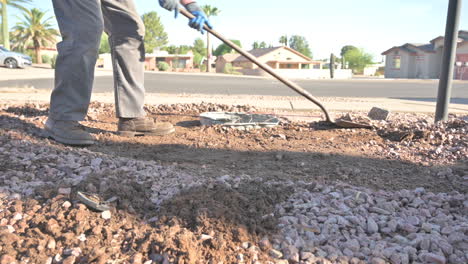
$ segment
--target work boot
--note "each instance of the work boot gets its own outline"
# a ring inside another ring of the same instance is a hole
[[[150,136],[160,136],[169,134],[175,131],[173,125],[167,122],[154,122],[153,119],[144,117],[140,118],[119,118],[118,127],[118,133],[122,136],[128,137],[141,136],[147,135]]]
[[[55,120],[48,118],[45,124],[45,130],[49,138],[51,138],[60,143],[68,145],[79,146],[84,146],[91,145],[95,143],[95,138],[91,134],[86,131],[84,126],[77,121],[67,121]]]

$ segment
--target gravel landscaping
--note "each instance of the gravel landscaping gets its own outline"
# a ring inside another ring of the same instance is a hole
[[[114,133],[116,122],[112,105],[93,103],[85,124],[98,139],[98,145],[85,148],[74,148],[58,144],[44,137],[41,129],[47,116],[47,105],[37,104],[12,105],[4,103],[0,107],[0,263],[310,263],[468,263],[468,117],[463,115],[452,115],[449,121],[435,125],[430,115],[392,113],[387,121],[371,121],[366,118],[366,113],[333,113],[339,116],[372,124],[374,129],[335,129],[321,122],[312,123],[290,122],[286,116],[278,127],[244,131],[217,126],[201,127],[197,116],[204,111],[236,111],[259,112],[265,111],[251,107],[202,104],[147,106],[149,115],[176,125],[177,134],[164,137],[121,138]],[[111,203],[111,211],[98,212],[80,203],[76,196],[78,191],[94,193]]]

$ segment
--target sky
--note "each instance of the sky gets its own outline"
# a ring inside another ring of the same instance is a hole
[[[374,56],[374,62],[382,61],[381,53],[389,48],[407,43],[427,43],[434,38],[444,34],[448,4],[448,0],[362,0],[358,1],[342,0],[288,0],[198,0],[199,5],[208,4],[218,7],[221,11],[220,15],[210,19],[216,31],[228,38],[240,40],[244,49],[251,49],[253,41],[263,41],[274,46],[279,46],[279,38],[283,35],[300,35],[306,38],[312,51],[314,59],[328,58],[332,52],[339,55],[341,48],[345,45],[353,45],[363,49]],[[155,11],[161,16],[162,22],[169,37],[170,44],[179,45],[191,45],[196,38],[201,37],[205,39],[201,34],[187,26],[187,18],[180,16],[176,21],[172,13],[161,8],[157,0],[134,0],[140,14],[151,11]],[[31,6],[48,11],[53,16],[52,0],[32,0]],[[468,4],[466,1],[461,13],[460,29],[468,30]],[[10,27],[17,21],[18,11],[9,9]],[[222,42],[215,40],[213,44],[214,48]]]

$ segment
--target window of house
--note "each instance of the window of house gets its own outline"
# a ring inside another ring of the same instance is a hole
[[[401,67],[401,56],[393,56],[393,69],[398,69],[398,71]]]

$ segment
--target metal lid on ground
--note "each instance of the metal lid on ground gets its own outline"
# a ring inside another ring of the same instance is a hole
[[[215,125],[219,125],[231,127],[241,129],[249,129],[267,127],[274,127],[278,125],[280,121],[277,117],[267,114],[252,114],[240,112],[205,112],[200,115],[200,121],[202,125],[210,126]]]

